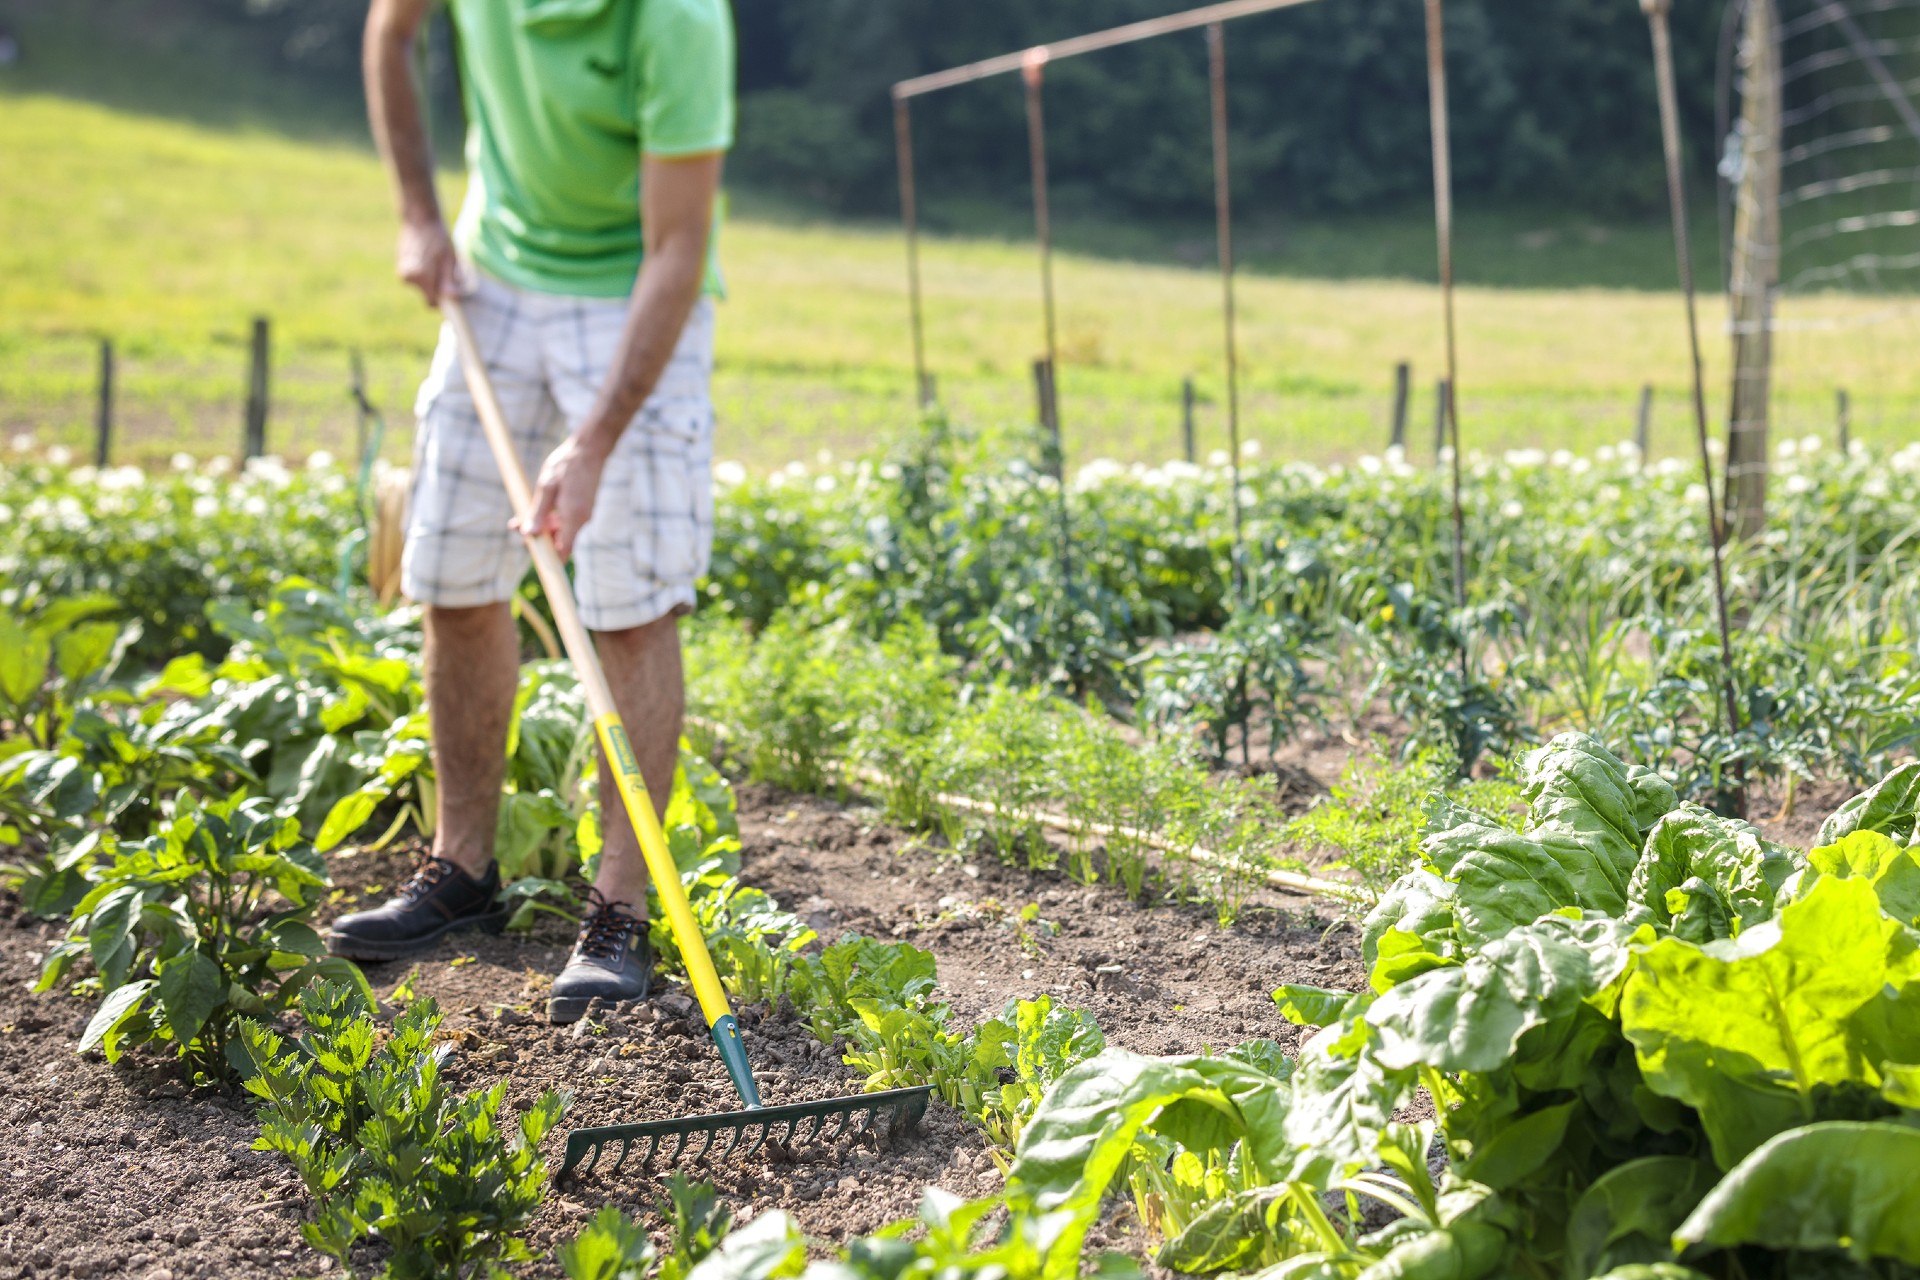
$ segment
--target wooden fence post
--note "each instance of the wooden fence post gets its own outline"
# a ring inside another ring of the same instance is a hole
[[[96,422],[97,432],[95,456],[95,466],[104,469],[109,463],[114,404],[115,360],[113,344],[111,338],[102,338],[100,344],[98,397]]]
[[[1637,466],[1644,467],[1648,456],[1650,444],[1650,424],[1654,393],[1652,384],[1644,384],[1641,390],[1636,416],[1635,435],[1634,439],[1637,451]]]
[[[1411,366],[1409,362],[1401,361],[1394,366],[1394,393],[1389,447],[1405,450],[1407,420],[1410,392]]]
[[[1436,466],[1441,463],[1448,441],[1448,419],[1449,381],[1443,378],[1436,382],[1435,433],[1434,457]]]
[[[1183,379],[1182,390],[1182,439],[1185,460],[1191,465],[1196,459],[1195,421],[1196,399],[1195,385],[1191,375]]]
[[[245,414],[245,432],[243,444],[243,460],[262,456],[265,452],[265,446],[269,399],[269,353],[270,341],[269,322],[266,317],[255,317],[252,322],[247,400]]]

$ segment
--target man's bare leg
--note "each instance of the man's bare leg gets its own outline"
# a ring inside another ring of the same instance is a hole
[[[657,814],[663,815],[670,796],[684,714],[683,668],[677,618],[669,616],[652,623],[623,631],[598,633],[595,638],[606,674]],[[638,843],[604,759],[600,761],[599,788],[604,846],[594,886],[611,902],[629,907],[639,919],[647,917],[647,870]]]
[[[431,720],[432,751],[437,785],[437,810],[433,852],[477,878],[484,876],[493,857],[499,803],[504,779],[506,740],[518,678],[518,636],[507,603],[469,608],[428,607],[425,612],[426,647],[425,688]]]

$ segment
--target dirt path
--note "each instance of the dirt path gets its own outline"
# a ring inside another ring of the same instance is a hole
[[[848,931],[907,939],[937,955],[943,989],[965,1019],[995,1014],[1010,1000],[1046,994],[1096,1014],[1111,1043],[1146,1052],[1192,1052],[1262,1034],[1292,1044],[1295,1030],[1278,1020],[1267,992],[1285,980],[1349,986],[1360,980],[1356,938],[1302,901],[1261,902],[1227,930],[1204,908],[1131,905],[1116,891],[984,862],[943,858],[874,820],[873,812],[753,786],[742,788],[743,876],[807,918],[829,941]],[[125,1060],[118,1066],[70,1051],[90,1009],[80,1000],[27,992],[57,927],[25,918],[0,901],[0,1237],[0,1277],[256,1277],[322,1273],[329,1263],[297,1234],[306,1199],[282,1158],[250,1150],[257,1129],[245,1098],[183,1087],[166,1062]],[[674,990],[592,1032],[549,1028],[540,1012],[544,988],[571,941],[557,921],[521,938],[461,938],[418,961],[417,991],[437,998],[446,1016],[452,1082],[465,1090],[509,1077],[511,1103],[523,1107],[548,1086],[575,1091],[569,1128],[731,1108],[733,1099],[689,998]],[[974,1197],[999,1182],[983,1138],[957,1114],[936,1104],[918,1135],[885,1154],[853,1142],[784,1163],[770,1157],[688,1165],[688,1176],[713,1181],[741,1218],[775,1206],[791,1210],[811,1235],[832,1242],[913,1213],[927,1184]],[[768,1101],[794,1101],[856,1090],[851,1072],[792,1019],[747,1007],[740,1017]],[[666,1171],[628,1171],[558,1188],[530,1232],[536,1250],[546,1255],[608,1199],[652,1219]],[[404,854],[344,858],[335,873],[345,893],[379,897],[406,869]],[[412,964],[371,967],[368,974],[384,997],[408,975]],[[1020,908],[1037,903],[1039,919],[1014,927]]]

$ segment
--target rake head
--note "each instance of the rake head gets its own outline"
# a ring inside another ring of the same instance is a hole
[[[580,1129],[568,1135],[559,1179],[599,1172],[616,1173],[639,1148],[642,1168],[661,1158],[675,1164],[713,1154],[724,1159],[738,1151],[742,1158],[752,1156],[770,1141],[786,1146],[823,1139],[832,1142],[857,1133],[876,1132],[884,1138],[906,1135],[917,1126],[927,1107],[932,1086],[920,1086],[838,1098],[637,1124]],[[603,1159],[617,1148],[603,1169]]]

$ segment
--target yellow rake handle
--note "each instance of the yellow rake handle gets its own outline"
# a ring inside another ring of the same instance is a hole
[[[739,1043],[730,1008],[682,886],[681,880],[590,636],[582,624],[564,564],[549,536],[543,533],[525,538],[565,649],[584,688],[601,748],[617,785],[706,1021],[719,1039],[722,1022],[734,1045]],[[469,321],[458,298],[444,298],[440,307],[457,340],[461,365],[480,421],[516,512],[526,522],[533,513],[533,495]]]

